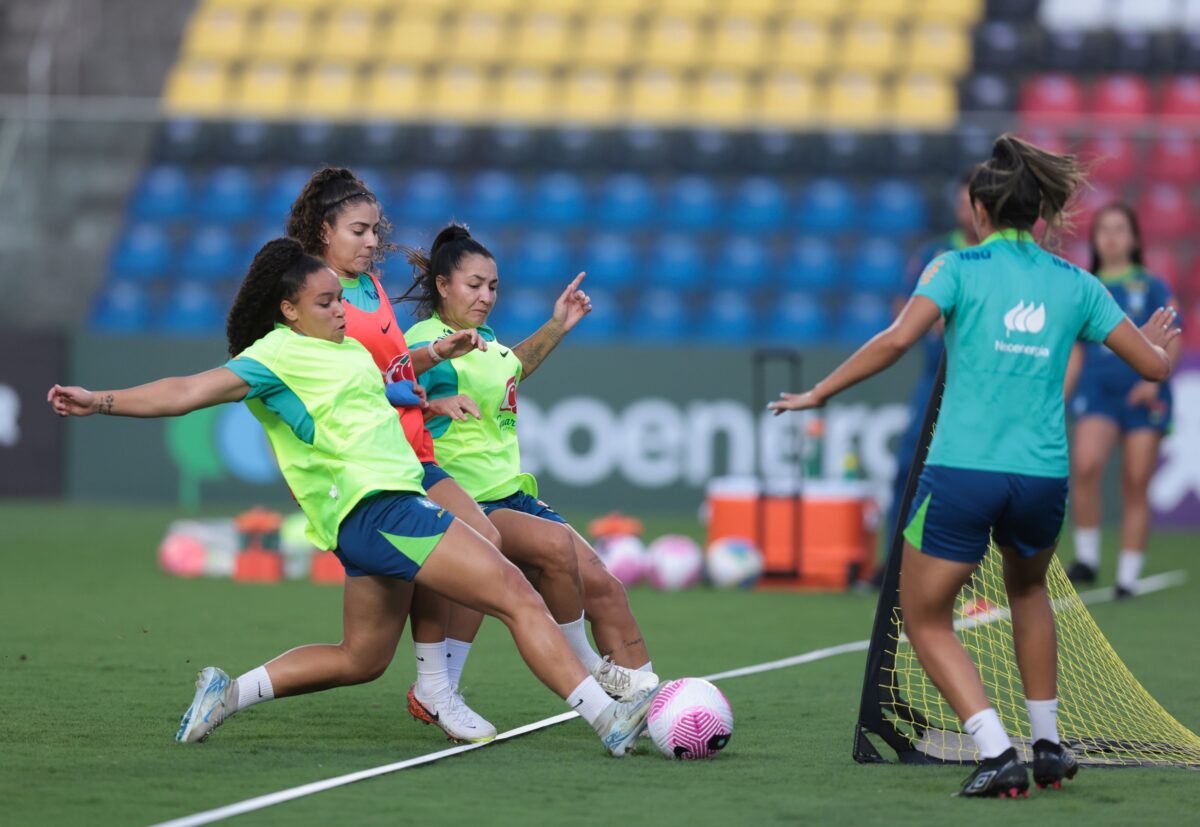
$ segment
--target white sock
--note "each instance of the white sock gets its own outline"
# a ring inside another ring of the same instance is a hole
[[[566,700],[567,704],[594,728],[596,721],[604,710],[614,702],[604,691],[593,677],[588,675],[571,693]]]
[[[1123,549],[1119,556],[1116,582],[1118,586],[1132,591],[1136,589],[1136,585],[1141,573],[1144,561],[1144,553],[1139,550]]]
[[[446,642],[447,652],[447,668],[452,688],[457,689],[472,644],[468,642],[448,638]]]
[[[591,671],[595,665],[601,661],[600,657],[592,648],[586,633],[584,617],[582,614],[580,619],[570,623],[558,624],[571,647],[585,668]]]
[[[974,715],[965,722],[965,728],[974,740],[983,759],[993,758],[1000,755],[1012,746],[1010,739],[1001,722],[995,709],[989,707]]]
[[[1091,528],[1075,528],[1074,534],[1075,560],[1089,566],[1094,569],[1098,568],[1100,564],[1101,532],[1099,527]]]
[[[260,666],[237,678],[238,691],[237,712],[256,704],[274,699],[273,687],[268,673],[265,666]]]
[[[1034,743],[1039,740],[1046,740],[1056,744],[1061,743],[1057,727],[1057,698],[1047,700],[1025,700],[1031,727],[1031,739]]]
[[[447,667],[447,644],[444,640],[436,643],[424,643],[414,642],[414,649],[416,658],[417,676],[415,693],[422,702],[448,700],[451,689],[451,684]]]
[[[652,661],[647,661],[647,663],[637,669],[636,671],[643,672],[653,673]]]

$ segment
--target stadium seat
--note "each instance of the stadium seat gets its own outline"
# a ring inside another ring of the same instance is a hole
[[[724,70],[716,70],[702,74],[693,81],[691,112],[689,119],[712,127],[733,127],[743,125],[750,119],[753,102],[749,83],[744,75]]]
[[[733,130],[702,126],[682,131],[677,135],[679,165],[683,168],[698,171],[716,173],[745,163],[747,149],[744,134]]]
[[[235,278],[246,262],[242,262],[242,251],[230,229],[221,225],[201,225],[194,228],[190,238],[184,248],[178,264],[178,273],[185,280],[200,282],[215,282]]]
[[[685,302],[678,292],[666,289],[652,288],[639,296],[637,311],[630,319],[629,334],[633,341],[647,343],[676,343],[690,334],[692,325],[689,310]]]
[[[884,94],[881,82],[874,76],[856,73],[836,75],[829,80],[827,87],[826,117],[830,124],[836,127],[869,128],[880,125],[884,118]]]
[[[199,336],[216,334],[223,330],[225,320],[216,296],[208,286],[198,283],[186,282],[179,285],[164,302],[157,313],[154,327],[159,333],[175,336]]]
[[[710,229],[716,225],[721,206],[720,196],[716,186],[711,178],[699,175],[685,175],[675,178],[670,184],[666,194],[665,213],[667,225],[681,230],[696,231]]]
[[[315,65],[302,74],[298,92],[297,111],[303,117],[342,118],[358,114],[360,105],[358,94],[362,81],[360,72],[350,64],[329,62]]]
[[[348,135],[347,150],[351,157],[358,161],[374,165],[394,163],[395,159],[412,156],[416,143],[417,131],[402,123],[386,120],[369,120],[356,125]]]
[[[1200,72],[1200,24],[1188,29],[1179,31],[1173,42],[1172,62],[1168,70],[1182,74],[1194,74]]]
[[[736,13],[754,21],[764,21],[775,17],[780,11],[780,0],[740,0],[736,5]],[[718,12],[723,11],[719,2],[716,6]]]
[[[846,5],[850,17],[861,20],[876,20],[894,24],[908,21],[912,15],[911,0],[850,0]]]
[[[1048,30],[1041,42],[1040,61],[1042,69],[1052,72],[1062,72],[1072,74],[1088,74],[1110,68],[1112,48],[1110,39],[1103,33],[1074,29]]]
[[[487,170],[477,174],[467,186],[462,207],[466,216],[470,221],[492,226],[514,223],[518,221],[522,213],[523,201],[520,183],[515,176],[505,170]]]
[[[608,12],[586,17],[583,22],[578,42],[575,48],[573,58],[579,65],[592,68],[617,69],[631,64],[635,58],[636,34],[634,23],[628,16]]]
[[[682,70],[691,68],[700,62],[702,55],[701,49],[703,44],[702,31],[698,21],[683,16],[667,15],[650,20],[646,26],[638,53],[639,59],[652,67]]]
[[[510,342],[519,342],[535,332],[549,317],[553,304],[545,290],[506,285],[502,270],[501,275],[501,286],[497,296],[496,307],[488,321],[501,341]]]
[[[947,158],[952,160],[952,167],[945,171],[953,173],[962,172],[987,159],[991,154],[996,135],[992,128],[966,123],[953,132],[951,139],[955,146],[955,152],[947,152]]]
[[[821,302],[805,291],[790,291],[778,297],[772,302],[767,323],[767,339],[776,345],[808,346],[817,345],[826,343],[829,330],[828,315]]]
[[[511,68],[503,72],[498,81],[491,108],[492,115],[501,121],[510,121],[534,123],[547,121],[556,116],[557,89],[549,73],[539,68],[522,66]]]
[[[199,217],[208,221],[221,222],[234,222],[241,221],[253,215],[256,207],[257,189],[253,176],[242,166],[229,165],[214,169],[204,179],[196,206],[196,212]]]
[[[420,170],[409,175],[402,185],[397,197],[398,213],[405,222],[417,225],[440,226],[453,218],[460,205],[455,196],[454,185],[449,175],[438,170]]]
[[[786,0],[781,4],[785,12],[800,18],[818,20],[826,23],[840,20],[846,15],[846,10],[844,0]]]
[[[126,335],[144,332],[148,326],[150,318],[149,301],[145,290],[141,285],[126,281],[113,281],[96,298],[90,317],[90,327],[94,332],[110,334]]]
[[[291,166],[277,172],[266,188],[265,197],[259,201],[260,217],[277,225],[281,224],[288,216],[293,204],[309,180],[313,171],[309,166]]]
[[[868,191],[863,209],[866,221],[866,230],[872,233],[894,237],[905,237],[927,230],[928,218],[925,197],[919,188],[903,179],[882,179]]]
[[[985,7],[985,0],[915,0],[913,14],[917,20],[950,23],[962,25],[970,25],[975,23],[983,16]]]
[[[1089,170],[1091,179],[1104,181],[1114,184],[1120,184],[1131,180],[1138,172],[1140,165],[1140,154],[1129,134],[1109,129],[1097,132],[1090,138],[1080,154],[1082,159],[1090,164]]]
[[[618,295],[610,290],[595,286],[586,288],[592,305],[592,310],[583,321],[574,328],[571,335],[575,341],[583,343],[612,343],[622,331],[625,314]]]
[[[880,160],[877,143],[871,134],[860,130],[840,128],[826,131],[820,134],[808,149],[808,153],[813,160],[813,172],[851,176],[860,175],[868,171]]]
[[[889,133],[883,138],[879,152],[884,162],[879,169],[884,173],[908,175],[924,174],[941,169],[946,165],[947,156],[951,151],[949,142],[944,134],[937,132],[928,132],[912,129],[901,129]]]
[[[788,70],[769,73],[760,83],[759,105],[753,119],[758,124],[765,127],[795,128],[812,124],[821,105],[816,84],[810,75]]]
[[[672,132],[660,125],[636,124],[619,129],[608,141],[611,150],[608,160],[608,166],[624,167],[641,170],[645,170],[648,174],[657,172],[676,161],[675,145]]]
[[[832,64],[836,49],[829,25],[807,18],[786,19],[777,29],[771,63],[776,69],[811,74],[826,71]]]
[[[280,156],[282,142],[281,131],[275,123],[252,117],[245,117],[238,120],[218,125],[220,154],[227,162],[247,164],[260,163],[268,159],[274,160]]]
[[[757,176],[744,179],[734,189],[728,209],[727,223],[737,230],[766,233],[774,232],[782,227],[788,214],[788,197],[783,187],[773,177]]]
[[[835,53],[835,68],[843,72],[876,75],[893,70],[900,61],[900,46],[895,27],[872,19],[853,20],[846,25]]]
[[[157,132],[153,157],[166,162],[185,162],[194,161],[202,157],[213,157],[219,154],[217,143],[218,130],[210,123],[202,119],[187,117],[175,117],[163,121]]]
[[[625,96],[625,117],[636,123],[658,124],[675,123],[686,119],[689,109],[683,76],[675,71],[654,68],[639,71],[630,79]]]
[[[925,74],[912,74],[897,78],[890,102],[891,121],[902,128],[942,129],[952,126],[958,118],[958,101],[955,85],[948,79]]]
[[[655,237],[646,260],[653,263],[644,274],[655,285],[672,288],[680,288],[685,289],[700,286],[706,282],[708,274],[705,268],[705,257],[701,247],[694,237],[687,234],[676,232],[668,232]]]
[[[427,79],[423,72],[411,66],[397,63],[389,63],[375,67],[369,76],[363,103],[364,113],[367,117],[381,119],[416,119],[425,114],[428,108]]]
[[[231,103],[234,113],[265,117],[286,115],[294,110],[296,93],[296,77],[290,66],[278,62],[262,61],[245,66],[233,90]]]
[[[173,164],[164,164],[151,167],[147,170],[133,195],[130,211],[133,218],[141,220],[154,220],[159,221],[183,216],[191,209],[193,196],[192,187],[184,168]]]
[[[622,102],[622,95],[615,75],[608,70],[596,68],[584,68],[568,72],[564,80],[559,105],[559,113],[565,122],[575,124],[595,124],[611,122],[617,118]]]
[[[355,63],[363,60],[364,56],[376,54],[379,40],[384,39],[375,14],[366,9],[350,7],[346,8],[332,8],[325,24],[316,31],[314,39],[315,53],[319,59],[331,62]]]
[[[782,286],[790,290],[807,291],[822,291],[831,289],[838,285],[840,277],[840,265],[839,256],[835,245],[822,236],[804,236],[794,242],[784,259],[782,269]]]
[[[1168,53],[1173,45],[1147,31],[1116,31],[1110,41],[1108,68],[1116,72],[1143,74],[1171,67],[1173,61]],[[1103,65],[1094,67],[1098,70],[1103,69]]]
[[[197,8],[188,22],[185,32],[181,51],[187,58],[223,61],[241,58],[250,51],[251,42],[249,16],[246,10],[224,5],[208,5]]]
[[[1113,6],[1109,11],[1111,24],[1119,30],[1160,31],[1170,28],[1178,23],[1177,0],[1112,0]]]
[[[313,16],[304,10],[286,6],[266,9],[252,35],[250,52],[257,60],[290,63],[298,62],[308,56],[316,46],[315,30]]]
[[[1009,113],[1015,109],[1013,90],[1007,78],[999,75],[986,73],[971,74],[960,86],[960,105],[963,112]]]
[[[889,239],[877,237],[871,237],[860,243],[850,265],[850,281],[855,289],[868,292],[877,292],[885,295],[894,293],[902,289],[906,262],[905,254],[901,247]]]
[[[391,25],[383,32],[378,57],[387,63],[393,63],[413,70],[422,65],[431,64],[442,58],[447,36],[440,15],[433,11],[419,10],[410,10],[406,8],[403,14],[393,15]]]
[[[627,234],[621,233],[600,232],[590,235],[585,245],[582,258],[584,267],[587,273],[587,284],[610,289],[622,287],[630,283],[639,272],[639,263],[635,249]]]
[[[485,119],[490,111],[492,89],[487,72],[483,69],[471,66],[458,65],[444,68],[435,73],[430,98],[425,109],[428,116],[438,119],[473,122]]]
[[[1176,129],[1168,129],[1154,142],[1149,158],[1149,173],[1152,179],[1191,184],[1200,179],[1200,149],[1189,132]]]
[[[1193,218],[1187,193],[1175,183],[1157,182],[1147,186],[1138,200],[1136,207],[1144,234],[1148,242],[1173,241],[1179,239],[1192,228]]]
[[[770,253],[766,245],[758,235],[745,233],[727,236],[717,249],[717,258],[712,275],[714,284],[721,286],[731,286],[741,289],[757,288],[768,285],[773,279]]]
[[[1036,7],[1040,21],[1047,28],[1053,30],[1092,30],[1101,28],[1108,24],[1108,0],[1044,0]]]
[[[846,347],[858,347],[888,326],[892,320],[889,302],[885,296],[872,293],[853,293],[845,299],[838,322],[833,331],[835,341]]]
[[[597,217],[604,226],[616,228],[632,229],[641,228],[656,217],[656,199],[652,188],[648,180],[642,176],[631,173],[620,173],[610,176],[602,182],[598,196]]]
[[[743,71],[754,71],[761,68],[770,52],[767,35],[767,25],[764,20],[739,15],[719,18],[714,24],[711,44],[705,53],[705,63],[716,68]]]
[[[1004,21],[988,21],[975,30],[973,50],[976,70],[1003,73],[1014,73],[1023,68],[1028,58],[1022,34],[1015,24]]]
[[[550,172],[539,177],[533,184],[528,203],[528,213],[532,223],[541,226],[560,228],[576,226],[583,222],[587,214],[587,196],[583,183],[578,176],[568,172]]]
[[[147,282],[160,278],[166,273],[170,263],[170,242],[166,231],[160,224],[148,223],[132,223],[118,239],[111,254],[109,269],[110,276],[116,280]]]
[[[542,13],[533,13],[520,20],[516,28],[513,51],[523,66],[534,66],[548,69],[563,65],[572,60],[574,43],[571,22],[564,14]]]
[[[1164,81],[1162,88],[1160,110],[1163,116],[1173,120],[1193,122],[1200,119],[1200,73],[1173,77]]]
[[[163,94],[163,108],[166,113],[200,116],[210,116],[224,113],[230,104],[234,90],[227,64],[210,60],[182,60],[173,67],[168,75]]]
[[[820,232],[837,233],[854,229],[859,219],[855,194],[844,181],[832,178],[822,178],[811,182],[801,193],[798,206],[798,223],[803,230]]]
[[[717,344],[736,344],[749,343],[758,331],[758,327],[754,303],[746,291],[734,289],[721,289],[714,292],[707,300],[701,314],[700,324],[705,340]]]
[[[548,287],[560,284],[564,285],[578,272],[565,242],[561,233],[535,229],[522,238],[508,268],[509,272],[515,271],[515,282],[522,287]]]
[[[1146,81],[1141,77],[1131,74],[1117,74],[1101,78],[1095,82],[1092,93],[1091,111],[1099,118],[1117,120],[1145,118],[1150,112],[1150,92]]]
[[[441,51],[441,60],[466,66],[492,65],[502,63],[509,51],[510,39],[505,19],[501,15],[485,12],[467,12],[457,18],[456,24],[446,32]]]
[[[499,16],[507,16],[519,10],[521,5],[517,0],[467,0],[458,7],[461,11],[472,12],[481,12]]]
[[[1022,115],[1041,119],[1048,118],[1070,119],[1079,117],[1083,109],[1083,94],[1077,79],[1064,74],[1051,73],[1032,77],[1024,83],[1020,97],[1019,110]]]
[[[972,68],[972,48],[970,39],[963,27],[940,22],[926,22],[912,28],[901,50],[900,69],[911,72],[923,72],[952,78],[956,78]],[[982,67],[976,62],[977,69]]]

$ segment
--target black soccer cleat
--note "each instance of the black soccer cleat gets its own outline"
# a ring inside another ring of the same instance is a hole
[[[1115,599],[1119,601],[1127,600],[1133,598],[1135,595],[1135,591],[1129,588],[1119,585],[1114,588]]]
[[[999,756],[983,760],[966,780],[957,795],[965,797],[996,798],[1029,798],[1029,780],[1026,767],[1019,759],[1015,748],[1011,747]]]
[[[1043,739],[1035,742],[1032,748],[1034,758],[1032,767],[1034,780],[1039,789],[1061,789],[1063,780],[1074,779],[1080,767],[1072,752],[1063,746]]]
[[[1083,584],[1095,584],[1097,577],[1097,570],[1093,567],[1079,561],[1075,561],[1067,571],[1067,576],[1072,583]]]

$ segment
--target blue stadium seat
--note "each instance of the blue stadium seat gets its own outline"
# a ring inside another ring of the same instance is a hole
[[[746,139],[744,162],[754,169],[764,173],[779,173],[794,174],[798,171],[807,171],[817,166],[805,150],[808,143],[803,136],[788,130],[776,129],[769,129],[750,134]]]
[[[558,285],[565,286],[579,270],[571,270],[572,262],[568,247],[559,233],[538,230],[527,234],[521,241],[510,265],[509,273],[515,270],[515,281],[521,287],[544,287]]]
[[[656,127],[639,125],[617,130],[609,142],[612,154],[611,160],[613,164],[625,165],[644,170],[657,170],[669,165],[674,160],[673,156],[675,147],[670,134]]]
[[[540,150],[545,146],[537,131],[521,124],[510,123],[497,126],[481,138],[481,155],[486,163],[503,168],[521,168],[539,160]]]
[[[709,177],[698,175],[683,175],[674,179],[668,190],[664,211],[667,217],[667,222],[672,228],[695,231],[710,229],[716,224],[720,207],[720,198],[717,187]]]
[[[829,332],[828,313],[820,300],[807,291],[789,291],[776,297],[772,303],[766,330],[768,339],[773,343],[781,345],[813,345],[825,343]]]
[[[888,134],[883,141],[883,152],[886,157],[886,163],[880,165],[887,173],[910,175],[928,175],[930,171],[939,169],[944,163],[947,147],[946,137],[942,134],[904,129]]]
[[[597,212],[599,221],[607,227],[630,229],[642,227],[655,218],[656,209],[654,193],[649,181],[642,175],[631,173],[618,173],[607,178],[601,185]]]
[[[692,328],[689,311],[683,298],[679,292],[665,289],[653,288],[640,295],[636,312],[631,314],[630,337],[636,341],[658,343],[669,343],[678,342],[688,336]]]
[[[438,170],[423,170],[415,172],[406,179],[400,189],[396,202],[399,206],[399,214],[405,221],[419,225],[442,226],[452,219],[461,205],[456,201],[453,182],[448,174]]]
[[[739,163],[745,155],[746,151],[742,136],[730,130],[722,129],[701,128],[687,131],[679,136],[680,154],[687,168],[715,172],[728,169],[731,165]]]
[[[926,230],[928,219],[925,197],[919,188],[903,179],[886,179],[875,184],[868,193],[864,210],[868,232],[900,237],[907,236]]]
[[[313,170],[305,166],[291,166],[283,169],[274,176],[267,186],[264,196],[259,202],[259,214],[262,219],[282,227],[288,218],[292,205],[311,177]]]
[[[866,239],[859,244],[850,268],[850,281],[855,289],[863,291],[877,291],[883,294],[893,293],[902,288],[906,261],[904,253],[900,246],[886,238],[875,237]]]
[[[577,226],[585,220],[587,212],[587,197],[584,185],[579,176],[568,172],[550,172],[538,178],[534,184],[529,200],[528,212],[532,222],[540,226],[552,228],[561,228]]]
[[[237,277],[249,262],[241,259],[241,250],[236,243],[233,233],[223,225],[202,225],[195,228],[179,260],[179,275],[183,280],[199,282],[220,281]]]
[[[549,317],[554,304],[545,290],[521,287],[506,289],[502,286],[498,295],[496,308],[489,319],[489,325],[494,329],[499,340],[510,345],[515,345],[537,330]]]
[[[113,281],[97,297],[91,316],[90,327],[95,332],[118,334],[132,334],[142,332],[147,328],[150,315],[148,298],[144,286],[128,281]]]
[[[478,141],[474,132],[461,124],[449,122],[433,124],[422,134],[417,142],[419,153],[414,153],[414,159],[429,164],[451,168],[456,168],[468,159],[474,159],[478,154]]]
[[[831,233],[838,233],[853,229],[859,220],[856,200],[853,190],[846,182],[835,178],[821,178],[811,182],[801,193],[798,211],[799,226],[804,230]]]
[[[714,283],[720,286],[732,286],[740,288],[752,288],[762,286],[770,281],[772,274],[770,252],[760,237],[748,234],[736,234],[727,237],[719,248],[715,269],[713,273]]]
[[[522,209],[522,198],[521,185],[515,176],[507,172],[499,170],[487,170],[476,175],[467,187],[462,206],[464,213],[462,217],[470,223],[478,223],[490,226],[513,223],[518,220]]]
[[[585,282],[588,292],[598,288],[614,288],[626,285],[637,275],[640,269],[634,246],[625,234],[601,232],[590,236],[587,240],[582,259],[588,275]]]
[[[414,144],[412,129],[405,124],[388,121],[377,121],[363,124],[358,132],[354,153],[355,157],[366,163],[384,165],[396,163],[397,159],[410,155]]]
[[[204,180],[197,207],[197,212],[200,218],[210,221],[235,222],[243,220],[254,214],[257,200],[256,185],[253,177],[246,168],[239,166],[224,166],[214,169]]]
[[[858,130],[839,129],[816,135],[809,150],[813,162],[819,164],[816,169],[828,174],[851,176],[873,171],[879,163],[881,154],[879,141],[870,133]]]
[[[269,241],[287,235],[285,219],[280,218],[273,220],[265,220],[255,226],[249,234],[244,245],[239,259],[240,265],[237,269],[235,275],[241,276],[249,266],[257,252]]]
[[[706,302],[700,322],[704,338],[708,341],[723,344],[745,343],[754,338],[758,332],[756,314],[753,302],[747,291],[729,289],[715,291]]]
[[[347,139],[344,128],[333,122],[325,120],[312,120],[300,122],[287,132],[284,147],[288,158],[293,161],[312,164],[325,164],[340,165],[345,159]]]
[[[782,269],[782,278],[783,286],[788,289],[815,291],[827,290],[837,286],[840,278],[840,262],[838,252],[834,244],[820,236],[806,236],[796,240],[787,253]]]
[[[192,207],[192,189],[187,174],[181,166],[170,164],[165,164],[148,168],[133,196],[130,211],[133,219],[159,221],[178,218],[186,214]]]
[[[616,339],[621,329],[622,311],[619,298],[615,292],[601,288],[587,288],[588,295],[591,300],[593,309],[573,330],[571,336],[573,340],[581,342],[610,342]]]
[[[224,319],[218,299],[212,290],[206,285],[192,282],[185,282],[180,284],[164,302],[156,318],[155,328],[162,333],[183,336],[209,335],[219,333],[224,327]]]
[[[569,125],[551,129],[546,136],[546,157],[556,159],[565,166],[572,169],[591,168],[602,165],[609,142],[609,134],[603,130],[584,126]]]
[[[170,262],[170,244],[167,232],[161,225],[152,223],[137,223],[130,226],[117,241],[110,260],[110,275],[116,279],[140,281],[153,281],[164,275]]]
[[[704,284],[708,275],[704,253],[698,241],[692,236],[682,233],[669,232],[656,237],[647,260],[653,263],[649,273],[643,274],[655,285],[671,288],[692,288]]]
[[[771,232],[780,228],[785,221],[787,208],[787,197],[783,187],[772,178],[755,176],[745,179],[735,189],[728,211],[728,222],[736,229],[754,232]]]
[[[189,118],[173,118],[162,123],[157,139],[156,157],[172,162],[191,161],[203,156],[209,151],[212,141],[211,128],[207,122]]]
[[[365,165],[356,165],[352,168],[354,173],[375,196],[379,203],[386,208],[393,198],[392,187],[388,174],[382,168]]]
[[[879,295],[867,293],[854,293],[846,298],[835,332],[835,338],[842,346],[857,347],[887,327],[892,321],[890,308],[886,299]]]
[[[221,152],[228,161],[252,164],[277,158],[282,141],[278,126],[260,120],[240,120],[227,124],[221,131]]]

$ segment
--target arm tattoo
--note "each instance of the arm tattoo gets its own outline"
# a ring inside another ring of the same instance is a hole
[[[110,393],[104,395],[99,399],[97,407],[97,412],[103,415],[111,415],[113,410],[114,402],[114,395]]]

